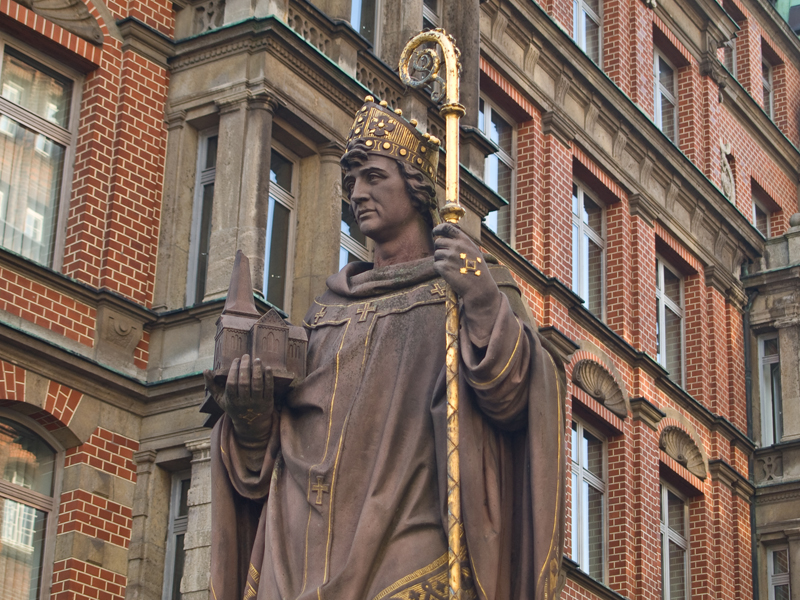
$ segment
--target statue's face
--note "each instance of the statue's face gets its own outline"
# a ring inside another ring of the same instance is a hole
[[[421,217],[418,211],[413,206],[407,190],[405,181],[398,168],[396,161],[387,157],[370,154],[368,159],[363,165],[355,167],[346,172],[343,181],[345,188],[349,191],[351,206],[361,232],[378,243],[400,238],[409,227],[416,227],[416,223]]]

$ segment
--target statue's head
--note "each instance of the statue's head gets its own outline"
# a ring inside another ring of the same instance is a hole
[[[371,155],[381,156],[393,160],[397,165],[398,170],[405,183],[405,188],[412,204],[430,228],[439,222],[435,182],[438,164],[439,140],[417,130],[415,121],[407,121],[400,110],[392,111],[385,101],[377,105],[371,96],[367,96],[364,105],[357,113],[349,134],[345,153],[340,161],[344,177],[352,170],[365,164]],[[350,201],[350,190],[344,185],[344,193]]]

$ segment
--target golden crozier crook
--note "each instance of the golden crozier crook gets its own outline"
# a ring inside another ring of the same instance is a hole
[[[453,38],[445,33],[442,28],[423,32],[412,38],[402,51],[399,63],[400,77],[405,84],[414,88],[432,87],[431,98],[438,103],[444,97],[440,110],[446,125],[446,202],[440,213],[445,222],[458,223],[466,211],[459,205],[459,120],[465,113],[465,108],[459,103],[460,51],[456,48]],[[458,409],[459,319],[456,294],[448,284],[446,288],[446,361],[447,409],[447,486],[449,577],[449,598],[462,599],[462,582],[461,561],[466,559],[461,512]],[[444,81],[439,75],[441,64],[439,48],[443,54],[445,71]],[[422,48],[425,43],[436,45],[432,48]],[[421,78],[413,80],[411,74],[420,74]],[[437,84],[443,86],[437,90]]]

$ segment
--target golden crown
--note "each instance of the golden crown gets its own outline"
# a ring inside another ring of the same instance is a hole
[[[347,139],[348,151],[356,141],[362,141],[369,148],[368,152],[404,161],[412,165],[422,172],[435,186],[438,163],[440,141],[435,137],[427,133],[421,133],[416,127],[417,121],[413,119],[409,121],[404,118],[400,109],[391,110],[385,100],[375,104],[373,96],[366,96],[365,103],[357,113]]]

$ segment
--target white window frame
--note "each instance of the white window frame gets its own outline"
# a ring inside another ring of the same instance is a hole
[[[572,448],[571,465],[573,477],[572,502],[571,506],[572,544],[572,558],[588,575],[588,539],[584,539],[588,525],[584,522],[588,507],[583,506],[579,494],[574,484],[576,474],[579,485],[584,481],[603,494],[602,537],[603,544],[602,555],[602,573],[599,581],[604,583],[607,579],[608,567],[608,491],[607,483],[608,475],[608,439],[578,419],[573,419],[573,424],[578,426],[572,441]],[[585,465],[580,465],[580,453],[575,450],[575,438],[582,441],[584,430],[602,442],[603,470],[606,480],[602,480],[588,470]],[[574,461],[576,454],[579,458],[578,462]]]
[[[774,118],[774,67],[768,62],[766,58],[762,56],[761,62],[762,66],[762,74],[761,78],[763,90],[767,96],[767,101],[763,109],[770,118]],[[766,66],[767,75],[765,78],[763,70]]]
[[[378,55],[382,30],[382,16],[383,0],[375,0],[375,13],[374,36],[373,46],[372,50],[374,54]],[[351,0],[350,22],[353,29],[360,35],[362,14],[363,0]]]
[[[662,599],[670,598],[669,569],[669,541],[672,541],[685,550],[684,561],[685,600],[689,600],[691,596],[690,550],[691,529],[689,507],[689,503],[685,496],[662,481],[660,485],[661,509],[660,522],[661,544],[662,588]],[[668,491],[683,501],[684,515],[684,520],[686,524],[687,534],[685,538],[670,528],[668,520]]]
[[[754,196],[752,198],[752,222],[754,227],[768,239],[771,237],[771,212],[767,209],[765,205]],[[762,211],[766,216],[767,232],[761,232],[757,227],[757,222],[756,213],[757,209]]]
[[[593,21],[598,25],[598,58],[596,64],[602,68],[603,56],[603,24],[602,19],[603,5],[603,1],[599,0],[600,14],[595,13],[595,11],[586,4],[585,0],[573,0],[573,38],[577,45],[588,55],[586,44],[586,35],[584,21],[581,17],[584,12]]]
[[[605,322],[606,316],[606,240],[607,234],[606,225],[606,208],[603,202],[598,200],[590,188],[577,179],[573,179],[573,184],[578,188],[579,214],[572,213],[572,225],[578,227],[579,237],[578,259],[577,264],[579,272],[577,273],[578,289],[575,289],[576,274],[575,269],[576,262],[573,257],[573,291],[588,303],[588,283],[587,278],[588,266],[582,262],[585,255],[584,238],[584,233],[601,248],[601,261],[602,265],[601,280],[601,313],[597,317]],[[600,236],[586,224],[583,222],[582,215],[585,196],[588,195],[593,202],[601,208],[601,217],[602,223]]]
[[[284,146],[273,140],[272,149],[292,163],[292,173],[291,190],[287,190],[271,181],[269,185],[269,196],[266,232],[271,232],[274,214],[272,202],[277,201],[290,211],[289,221],[290,225],[287,240],[286,275],[286,282],[284,291],[283,310],[287,310],[291,304],[292,290],[296,225],[298,188],[300,162],[298,157]],[[267,287],[269,272],[269,257],[270,253],[269,236],[265,241],[264,271],[262,285],[262,293],[265,300],[267,297]]]
[[[657,127],[668,137],[673,140],[674,144],[678,145],[679,141],[678,104],[678,99],[661,85],[659,74],[659,60],[663,60],[672,70],[674,79],[673,83],[673,87],[677,92],[678,86],[678,70],[672,62],[656,47],[654,47],[653,76],[654,74],[654,121]],[[662,94],[668,98],[672,103],[674,107],[674,131],[672,137],[663,129],[662,114]]]
[[[777,391],[780,398],[774,399],[772,392],[773,387],[764,375],[765,367],[778,363],[780,370],[780,340],[777,332],[772,332],[758,337],[759,379],[759,388],[761,404],[761,430],[762,446],[766,447],[780,442],[780,439],[775,439],[775,430],[782,431],[782,414],[775,416],[775,410],[778,403],[782,404],[782,388],[780,378],[777,383]],[[778,355],[766,357],[764,351],[765,341],[776,340],[778,344]]]
[[[789,596],[791,599],[791,586],[790,582],[791,568],[791,557],[788,545],[778,546],[767,548],[767,564],[768,590],[768,600],[776,600],[775,588],[784,585],[789,586]],[[787,551],[789,569],[786,573],[774,574],[774,554],[781,551]]]
[[[423,2],[423,9],[422,13],[423,17],[423,29],[424,27],[424,21],[426,20],[435,28],[440,27],[441,18],[439,12],[435,12]],[[440,11],[441,9],[441,3],[445,0],[435,0],[437,5],[437,10]]]
[[[13,421],[30,430],[54,450],[52,497],[46,496],[37,492],[0,480],[0,501],[7,498],[34,507],[47,513],[42,554],[42,568],[40,578],[40,589],[37,600],[49,600],[52,579],[58,520],[63,481],[65,449],[54,437],[50,432],[33,420],[12,410],[0,409],[0,416],[8,420]]]
[[[70,103],[70,117],[66,129],[33,113],[0,96],[0,112],[28,128],[45,135],[65,148],[61,186],[58,209],[55,215],[55,231],[51,262],[47,266],[56,271],[62,271],[66,234],[66,229],[73,179],[75,153],[78,137],[78,130],[84,78],[80,73],[55,60],[47,54],[19,41],[7,34],[0,32],[0,66],[2,65],[6,45],[73,81],[72,96]]]
[[[658,322],[659,348],[664,349],[658,357],[659,364],[666,368],[667,363],[666,356],[666,311],[667,307],[680,318],[681,326],[681,372],[679,377],[675,378],[674,374],[670,373],[671,378],[683,388],[685,384],[686,369],[685,328],[685,278],[679,271],[657,254],[657,271],[656,294],[658,302],[658,312],[657,316]],[[664,269],[668,269],[671,273],[680,279],[680,306],[676,305],[664,292]]]
[[[188,515],[178,516],[180,506],[181,482],[187,480],[191,481],[191,469],[172,474],[171,482],[166,552],[165,550],[164,574],[162,592],[162,600],[172,600],[172,593],[174,581],[174,571],[177,548],[177,537],[183,533],[185,544],[188,521]]]
[[[510,214],[510,227],[508,243],[511,247],[515,247],[516,222],[516,200],[515,202],[517,183],[517,139],[518,129],[516,121],[499,108],[486,96],[481,93],[480,98],[484,105],[484,127],[482,133],[488,137],[486,130],[488,124],[491,120],[491,114],[495,112],[512,127],[512,155],[501,149],[493,155],[511,169],[511,177],[512,183],[510,197],[505,199],[509,202],[508,207]],[[491,157],[487,156],[484,165],[484,182],[487,178],[486,173]],[[499,211],[495,211],[492,215],[496,219]],[[492,229],[487,223],[487,227],[497,234],[496,228]]]
[[[215,183],[216,175],[216,166],[208,169],[204,168],[208,155],[208,142],[210,138],[219,135],[218,128],[214,127],[203,131],[198,135],[198,148],[196,165],[192,219],[186,294],[186,307],[203,302],[203,298],[197,298],[196,293],[199,257],[199,239],[201,234],[203,199],[203,193],[205,186]],[[213,200],[212,202],[212,214],[213,212]]]

